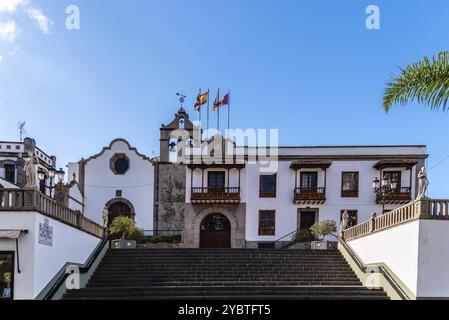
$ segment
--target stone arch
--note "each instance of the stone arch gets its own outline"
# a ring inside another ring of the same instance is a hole
[[[213,205],[206,208],[197,208],[200,210],[194,210],[190,211],[190,217],[186,220],[191,220],[186,224],[185,237],[187,246],[191,247],[198,248],[200,244],[200,229],[202,221],[210,214],[220,214],[224,216],[228,219],[231,226],[231,248],[237,248],[244,247],[245,237],[245,232],[244,211],[238,210],[233,210],[225,205]]]
[[[231,227],[229,219],[224,215],[220,213],[213,213],[206,216],[202,221],[200,225],[200,248],[231,248]]]
[[[127,211],[125,214],[130,216],[131,219],[135,220],[135,209],[132,203],[128,200],[124,198],[113,198],[106,203],[105,206],[108,211],[110,216],[109,215],[108,223],[110,224],[112,221],[111,216],[112,212],[110,212],[110,209],[119,204],[123,204],[127,206],[129,209],[129,214]]]

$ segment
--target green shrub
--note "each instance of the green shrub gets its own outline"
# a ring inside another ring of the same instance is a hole
[[[295,233],[292,240],[295,242],[304,243],[313,240],[313,238],[311,232],[307,229],[301,229]]]
[[[310,228],[311,232],[311,233],[314,237],[323,239],[326,236],[336,232],[337,230],[336,226],[336,222],[332,220],[324,220],[322,221],[317,222]]]
[[[120,216],[115,218],[114,218],[109,228],[109,232],[111,236],[115,236],[122,237],[126,232],[125,238],[130,240],[134,240],[139,243],[144,242],[145,238],[143,230],[137,227],[134,221],[130,218],[126,216]]]
[[[172,235],[170,236],[147,236],[146,239],[146,243],[155,243],[153,244],[162,243],[180,243],[181,241],[181,236],[179,235]]]

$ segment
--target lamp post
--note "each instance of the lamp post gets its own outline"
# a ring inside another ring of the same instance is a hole
[[[62,184],[62,182],[64,179],[65,173],[63,169],[61,168],[57,170],[53,168],[49,168],[51,169],[48,169],[48,176],[50,179],[50,184],[49,186],[45,185],[45,188],[48,188],[50,191],[50,197],[52,197],[52,190],[56,188],[58,184]],[[38,179],[41,181],[45,181],[46,177],[46,173],[43,169],[39,169],[37,173],[38,173]],[[54,185],[53,183],[55,176],[57,176],[59,181],[58,182],[58,183]]]
[[[393,178],[391,181],[388,177],[383,177],[381,181],[376,177],[373,181],[373,189],[377,196],[381,197],[382,201],[382,214],[384,213],[385,209],[385,203],[386,197],[394,193],[397,187],[397,180]]]

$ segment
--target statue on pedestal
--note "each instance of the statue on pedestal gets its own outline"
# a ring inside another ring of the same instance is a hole
[[[349,215],[346,209],[342,214],[340,229],[340,232],[345,231],[343,230],[347,229],[349,222]]]
[[[103,228],[106,228],[108,225],[109,214],[108,210],[106,206],[104,206],[104,208],[102,210],[102,216],[103,224]]]
[[[429,183],[427,176],[427,173],[425,167],[422,167],[418,175],[418,193],[416,201],[417,200],[425,199],[427,198],[426,195]]]
[[[28,152],[28,157],[25,161],[24,169],[23,170],[25,173],[26,179],[26,183],[25,188],[30,188],[35,189],[37,188],[36,183],[36,173],[35,166],[37,163],[33,152]]]

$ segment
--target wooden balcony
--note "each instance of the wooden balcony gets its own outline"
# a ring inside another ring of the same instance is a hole
[[[324,204],[326,199],[325,194],[326,188],[322,187],[318,187],[320,188],[296,188],[294,191],[294,203],[297,204]]]
[[[401,188],[397,188],[396,190],[389,194],[385,197],[385,203],[388,204],[405,204],[411,201],[412,200],[411,193],[411,188],[409,187],[403,187]],[[379,193],[376,198],[376,203],[381,205],[382,201],[382,197]]]
[[[223,187],[219,188],[197,187],[193,187],[191,190],[191,202],[194,204],[199,204],[222,203],[236,204],[240,203],[240,187]]]
[[[104,231],[103,227],[91,220],[83,216],[80,212],[74,211],[69,208],[58,203],[53,199],[42,194],[40,191],[32,189],[0,189],[0,213],[3,211],[9,211],[16,212],[25,211],[38,212],[41,214],[83,231],[100,238],[104,237]]]

